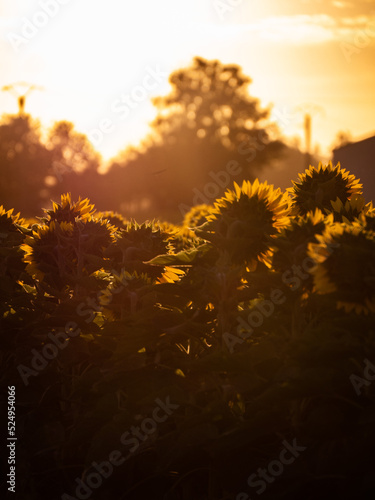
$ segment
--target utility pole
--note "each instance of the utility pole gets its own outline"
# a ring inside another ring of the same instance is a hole
[[[306,154],[311,155],[311,115],[307,112],[304,117],[304,121],[305,139],[305,146]]]
[[[322,107],[312,104],[303,104],[305,105],[298,106],[295,110],[303,112],[304,116],[304,124],[305,148],[306,168],[309,168],[311,161],[312,154],[311,150],[312,134],[312,116],[315,115],[320,114],[324,115],[324,111]]]
[[[17,98],[18,106],[18,112],[19,116],[23,116],[25,114],[24,110],[25,110],[26,97],[34,90],[43,90],[43,88],[39,86],[33,85],[28,84],[23,82],[11,84],[2,87],[2,91],[8,91]],[[26,91],[21,89],[26,88]]]

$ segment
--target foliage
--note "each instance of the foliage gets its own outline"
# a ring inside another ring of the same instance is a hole
[[[112,210],[138,220],[153,217],[174,222],[180,221],[191,207],[197,204],[211,205],[235,181],[240,184],[244,179],[253,180],[267,163],[283,156],[288,150],[280,139],[280,133],[275,124],[269,121],[269,109],[262,108],[258,100],[250,95],[247,89],[252,80],[238,66],[195,57],[190,65],[170,74],[171,93],[153,99],[157,114],[149,132],[138,146],[130,146],[106,165],[86,136],[75,130],[72,122],[58,121],[42,134],[39,122],[24,114],[16,116],[3,116],[0,126],[0,163],[2,167],[2,176],[0,180],[0,197],[5,205],[21,212],[25,217],[40,216],[42,208],[50,207],[50,199],[57,199],[63,193],[71,192],[74,199],[88,197],[99,210]]]
[[[2,173],[0,180],[0,197],[5,205],[14,207],[28,217],[39,215],[42,207],[49,203],[50,198],[58,196],[65,190],[73,190],[73,194],[92,191],[92,185],[101,179],[97,171],[101,157],[93,149],[86,136],[75,131],[71,123],[63,121],[55,123],[48,132],[46,140],[42,139],[40,123],[27,115],[22,114],[17,116],[4,116],[0,127],[0,162]]]
[[[266,488],[264,499],[371,498],[373,470],[375,386],[365,379],[359,392],[353,387],[352,374],[363,377],[364,358],[375,364],[375,267],[374,211],[371,204],[357,204],[352,216],[337,220],[338,210],[347,214],[360,192],[358,181],[338,167],[320,165],[305,172],[287,195],[259,181],[236,184],[212,205],[192,209],[182,228],[154,220],[139,224],[109,212],[97,212],[88,199],[73,202],[67,194],[32,225],[0,208],[2,384],[16,384],[19,475],[18,490],[21,498],[60,498],[64,493],[75,497],[76,478],[87,479],[94,466],[108,459],[110,453],[117,449],[128,459],[92,492],[92,499],[120,498],[191,499],[222,500],[235,498],[243,490],[253,495],[246,478],[279,457],[283,440],[295,440],[307,450]],[[157,399],[169,398],[178,407],[131,452],[120,436],[151,417]],[[51,334],[64,344],[41,370],[31,360],[51,342]],[[19,369],[32,366],[33,374]]]
[[[13,206],[27,216],[32,216],[39,210],[41,202],[45,200],[47,194],[43,191],[44,181],[52,164],[52,154],[42,143],[40,133],[40,126],[27,115],[13,117],[7,116],[0,125],[0,163],[1,167],[0,188],[0,194],[3,203],[8,206]]]
[[[235,181],[240,182],[245,179],[254,179],[262,167],[269,161],[281,155],[284,146],[277,138],[278,132],[275,124],[269,122],[269,109],[262,109],[258,100],[248,94],[248,89],[251,79],[243,73],[238,65],[223,64],[217,60],[207,60],[195,56],[190,66],[171,73],[169,80],[172,89],[168,95],[152,99],[158,113],[152,124],[152,131],[144,140],[141,147],[127,150],[114,161],[105,180],[122,191],[114,196],[124,204],[124,209],[136,214],[149,215],[156,212],[165,218],[174,222],[181,218],[176,209],[179,205],[209,204]],[[204,192],[205,185],[212,182],[216,175],[230,163],[239,165],[236,174],[220,176],[228,177],[227,181],[216,181],[218,191],[211,196]],[[201,192],[199,201],[195,201],[197,191]]]
[[[256,125],[268,117],[269,111],[260,109],[258,100],[249,96],[246,89],[251,82],[249,77],[243,74],[240,67],[236,65],[225,65],[216,60],[209,61],[199,57],[195,57],[190,67],[179,70],[171,74],[169,79],[172,89],[169,95],[155,98],[154,103],[160,112],[154,123],[154,127],[160,135],[174,137],[176,141],[181,129],[190,129],[199,138],[207,137],[217,145],[222,144],[233,151],[243,141],[249,139],[249,135]]]

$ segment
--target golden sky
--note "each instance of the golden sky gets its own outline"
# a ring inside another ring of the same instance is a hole
[[[253,81],[249,89],[251,95],[259,97],[263,106],[273,104],[272,116],[278,123],[282,133],[288,136],[303,136],[303,114],[308,109],[313,115],[313,144],[319,143],[325,152],[340,129],[350,131],[355,139],[375,133],[375,0],[369,0],[197,0],[106,0],[0,0],[0,86],[21,81],[43,86],[44,90],[31,93],[26,102],[26,110],[47,126],[56,120],[66,119],[75,123],[77,129],[90,135],[97,149],[108,159],[128,144],[137,142],[147,131],[147,124],[156,113],[149,100],[152,96],[165,94],[169,91],[168,76],[175,69],[189,65],[194,55],[240,64]],[[12,113],[17,111],[16,99],[8,93],[0,91],[0,113]]]

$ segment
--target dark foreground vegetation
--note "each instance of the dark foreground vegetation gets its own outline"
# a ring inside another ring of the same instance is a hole
[[[252,498],[296,500],[374,498],[375,400],[375,213],[371,204],[365,204],[358,181],[338,166],[319,166],[303,173],[286,194],[256,181],[235,185],[213,204],[193,207],[180,226],[155,220],[139,224],[112,212],[97,212],[90,202],[65,195],[38,220],[24,220],[6,207],[0,211],[1,378],[3,395],[9,386],[15,386],[16,412],[16,496],[24,500],[65,499],[243,500]]]

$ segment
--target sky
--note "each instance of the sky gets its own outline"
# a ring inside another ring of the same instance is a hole
[[[220,60],[224,63],[239,64],[252,80],[248,93],[260,99],[262,107],[272,106],[271,118],[277,122],[283,136],[300,137],[303,145],[303,116],[308,111],[312,117],[312,142],[326,155],[338,131],[350,132],[355,140],[375,134],[375,0],[231,0],[66,0],[0,0],[0,87],[19,82],[37,86],[26,98],[26,111],[40,120],[46,128],[58,120],[72,121],[78,131],[86,133],[98,151],[108,160],[130,144],[136,144],[149,130],[148,124],[157,113],[149,99],[169,92],[168,76],[174,70],[189,66],[194,56]],[[0,114],[17,112],[17,102],[14,94],[0,91]],[[28,88],[21,86],[15,89],[22,95]]]

